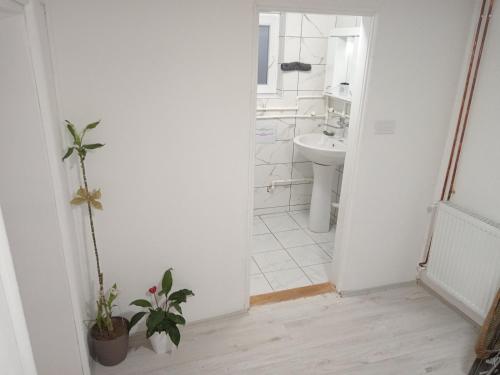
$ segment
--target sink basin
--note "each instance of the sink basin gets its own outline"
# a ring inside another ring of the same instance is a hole
[[[335,166],[343,164],[345,157],[347,146],[344,140],[330,137],[320,133],[312,133],[300,135],[294,138],[294,142],[301,154],[309,160],[313,162],[313,171],[314,177],[310,208],[310,213],[308,226],[311,231],[321,233],[330,231],[331,196]]]
[[[315,163],[323,165],[336,165],[343,164],[346,151],[346,145],[342,139],[333,138],[320,133],[313,133],[309,134],[300,135],[294,138],[294,142],[301,154],[309,160]]]

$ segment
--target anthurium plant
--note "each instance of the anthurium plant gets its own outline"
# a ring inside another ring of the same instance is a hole
[[[159,290],[156,285],[148,289],[150,300],[144,299],[137,299],[129,304],[147,309],[137,313],[131,318],[129,327],[130,329],[136,324],[147,314],[146,326],[147,330],[146,334],[148,338],[155,334],[165,332],[170,338],[173,343],[178,347],[180,340],[180,333],[177,326],[187,323],[182,315],[181,304],[186,302],[188,296],[194,296],[193,291],[186,289],[181,289],[171,293],[173,281],[171,268],[164,272],[160,288]]]

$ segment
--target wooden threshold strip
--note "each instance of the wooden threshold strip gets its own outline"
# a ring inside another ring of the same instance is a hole
[[[269,293],[253,296],[250,297],[250,306],[254,306],[290,300],[318,295],[326,293],[331,293],[336,291],[335,286],[328,282],[325,283],[291,289]]]

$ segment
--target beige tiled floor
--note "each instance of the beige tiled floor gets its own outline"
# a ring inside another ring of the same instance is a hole
[[[251,296],[265,293],[327,282],[332,260],[335,234],[335,227],[331,228],[330,232],[321,234],[310,232],[307,228],[309,211],[295,211],[289,212],[254,216],[253,253],[250,266],[251,272]]]

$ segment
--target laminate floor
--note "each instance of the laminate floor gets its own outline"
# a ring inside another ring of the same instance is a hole
[[[356,375],[458,375],[467,373],[474,359],[473,348],[478,328],[419,286],[409,286],[358,296],[341,298],[334,293],[268,305],[254,307],[246,314],[188,325],[183,331],[180,348],[171,354],[156,355],[142,338],[132,338],[130,351],[126,360],[114,367],[95,366],[94,373],[100,375],[118,374],[122,375],[141,374],[155,375],[222,374],[329,374]]]

